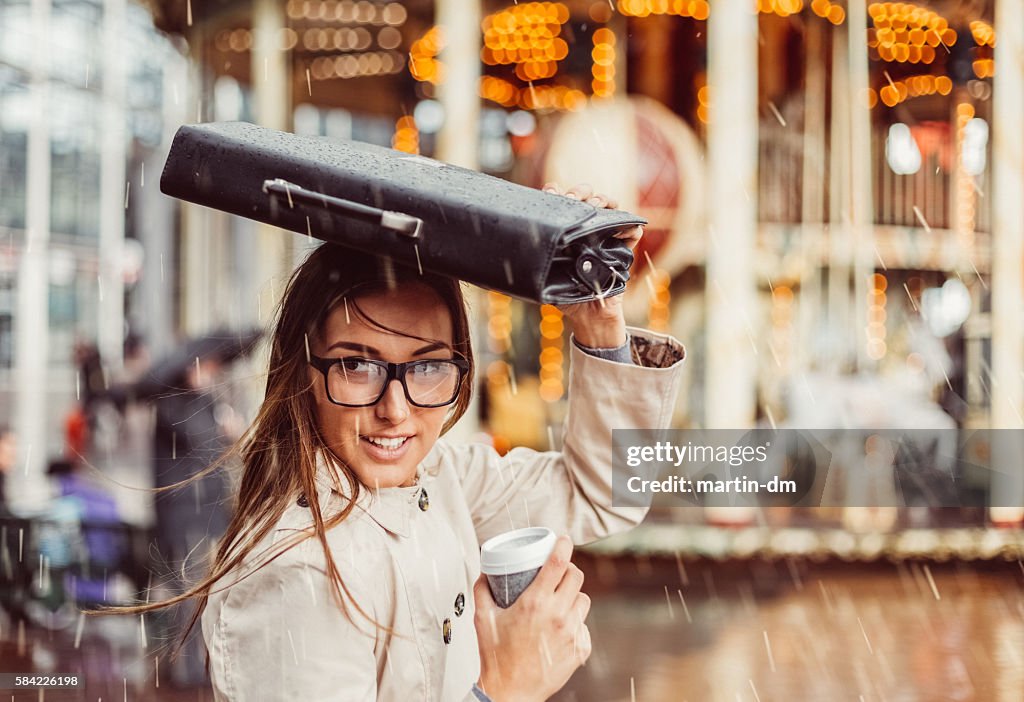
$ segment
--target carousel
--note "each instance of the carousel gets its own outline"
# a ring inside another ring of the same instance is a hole
[[[926,428],[950,434],[1014,426],[992,391],[1017,329],[994,323],[1020,276],[1000,287],[994,167],[997,32],[995,3],[759,0],[752,14],[739,3],[670,0],[481,3],[454,24],[447,3],[296,0],[278,4],[221,1],[201,5],[152,2],[159,26],[188,38],[211,110],[230,98],[239,118],[265,121],[268,92],[292,107],[272,119],[298,132],[367,140],[468,165],[525,184],[589,182],[650,221],[635,260],[626,305],[629,322],[672,334],[686,342],[690,360],[673,423],[677,428],[799,427],[810,421],[850,430]],[[991,531],[994,524],[1020,524],[1020,510],[985,509],[982,502],[968,506],[723,510],[668,507],[657,511],[645,527],[606,548],[740,558],[807,554],[862,559],[921,556],[977,558],[1018,557],[1024,545],[1017,530]],[[499,293],[480,291],[481,391],[479,435],[498,448],[557,446],[556,428],[563,419],[568,337],[557,308],[529,306]],[[963,476],[978,494],[1024,490],[1017,478]],[[717,301],[724,294],[742,302],[732,308]],[[475,144],[463,137],[468,127],[480,132]]]

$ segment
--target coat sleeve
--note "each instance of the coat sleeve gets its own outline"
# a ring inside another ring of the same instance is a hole
[[[294,559],[279,565],[275,562],[265,567],[266,571],[236,584],[218,618],[211,648],[211,672],[217,699],[232,702],[284,702],[288,700],[318,700],[326,702],[346,702],[352,700],[375,700],[377,696],[377,666],[374,653],[376,640],[373,625],[352,609],[352,619],[339,609],[330,594],[327,576],[321,571]],[[346,585],[367,613],[376,618],[375,613],[366,606],[372,599],[362,581],[357,579],[355,568],[346,572]]]
[[[587,543],[630,528],[641,522],[650,506],[612,506],[612,429],[654,429],[669,428],[678,393],[685,350],[675,338],[630,328],[632,354],[635,365],[623,364],[589,355],[570,342],[570,377],[568,389],[568,410],[564,427],[562,450],[542,452],[523,447],[515,448],[503,457],[485,444],[446,445],[450,460],[459,477],[480,542],[507,530],[529,526],[546,526],[561,534],[568,534],[576,544]]]

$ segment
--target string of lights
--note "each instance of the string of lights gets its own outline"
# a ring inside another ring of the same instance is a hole
[[[542,305],[539,328],[541,339],[541,349],[539,357],[540,395],[546,402],[554,402],[560,399],[564,394],[563,345],[564,321],[562,312],[552,305]]]
[[[599,98],[611,98],[616,92],[615,73],[616,52],[615,48],[616,38],[614,32],[607,28],[602,28],[595,31],[592,38],[593,48],[591,53],[592,61],[592,80],[591,85],[594,97]]]

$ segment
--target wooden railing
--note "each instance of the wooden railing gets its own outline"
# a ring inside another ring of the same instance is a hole
[[[885,155],[886,130],[875,128],[873,136],[871,150],[873,220],[876,224],[929,229],[955,229],[957,225],[954,202],[957,182],[947,163],[944,168],[937,153],[925,155],[920,169],[912,175],[896,175],[888,164]],[[760,129],[759,160],[759,221],[771,223],[794,224],[802,221],[803,173],[803,138],[798,130],[763,124]],[[987,168],[983,173],[970,179],[974,193],[974,231],[990,232],[991,216],[988,202],[991,173]],[[829,167],[826,157],[820,190],[823,194],[821,206],[825,221],[829,221]]]

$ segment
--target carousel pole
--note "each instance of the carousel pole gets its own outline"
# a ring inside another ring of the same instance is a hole
[[[853,273],[852,302],[848,303],[853,312],[853,321],[856,367],[861,372],[881,357],[882,353],[868,354],[868,291],[872,289],[876,258],[874,240],[874,212],[872,202],[872,154],[871,115],[867,97],[870,84],[867,39],[868,14],[865,0],[849,0],[847,12],[847,50],[848,84],[845,96],[849,138],[844,156],[848,161],[848,200],[849,266]],[[871,487],[879,503],[867,509],[855,504],[847,506],[843,514],[843,525],[854,531],[866,526],[875,531],[883,533],[891,529],[897,518],[895,486],[890,473],[874,479]],[[847,492],[850,500],[856,494],[856,490]]]
[[[289,74],[289,53],[282,48],[281,37],[285,27],[285,3],[275,0],[253,0],[252,10],[253,24],[253,43],[251,55],[251,79],[255,117],[258,125],[284,131],[290,129],[292,102]],[[261,310],[266,311],[276,306],[292,268],[292,245],[295,235],[265,224],[258,224],[257,229],[257,264],[259,275]]]
[[[444,45],[440,57],[446,68],[446,76],[438,87],[438,98],[444,110],[444,122],[439,133],[436,156],[440,161],[475,170],[479,165],[480,102],[479,87],[481,76],[480,56],[482,37],[482,0],[436,0],[436,23],[441,28]],[[470,407],[461,420],[453,427],[448,436],[457,441],[469,441],[480,429],[478,405],[479,393],[474,392]],[[483,348],[487,338],[486,317],[478,317],[470,327],[475,348]],[[467,291],[471,309],[482,309],[486,307],[486,294],[480,289],[474,287]]]
[[[708,20],[708,58],[711,101],[708,131],[708,160],[710,175],[710,226],[707,262],[707,372],[705,384],[706,428],[747,428],[755,422],[757,334],[755,328],[756,285],[753,263],[757,227],[758,87],[758,19],[747,0],[718,0]]]
[[[867,298],[871,277],[875,270],[874,215],[872,203],[871,116],[867,98],[870,85],[867,39],[867,19],[866,0],[849,0],[847,14],[848,37],[847,44],[849,72],[849,90],[846,97],[850,131],[849,148],[850,224],[852,235],[854,283],[853,287],[858,368],[862,368],[870,361],[867,352]]]
[[[439,99],[444,109],[445,120],[438,136],[437,158],[449,163],[471,169],[478,168],[480,105],[479,97],[481,34],[481,0],[439,0],[436,4],[436,22],[441,27],[444,44],[441,56],[446,68],[446,77],[438,87]]]
[[[820,324],[820,312],[822,305],[821,255],[820,244],[824,237],[824,193],[823,186],[825,174],[825,106],[826,84],[823,37],[823,26],[821,22],[811,22],[807,27],[807,37],[805,61],[804,120],[801,196],[801,254],[799,318],[799,342],[797,346],[797,369],[802,373],[817,361],[813,342]]]
[[[708,130],[708,152],[710,216],[706,268],[707,331],[706,335],[705,428],[740,429],[753,426],[756,416],[756,364],[760,346],[756,324],[757,288],[753,263],[757,229],[758,95],[758,17],[747,0],[718,0],[708,20],[708,83],[711,95]],[[751,506],[708,506],[704,517],[713,524],[748,524],[755,518]]]
[[[850,295],[850,258],[849,193],[850,187],[848,151],[850,140],[850,114],[846,106],[849,92],[848,37],[844,31],[838,30],[832,32],[832,46],[830,152],[828,291],[828,354],[831,360],[827,370],[833,373],[846,372],[852,343],[855,343],[855,336],[851,336]]]
[[[1024,320],[1021,310],[1024,288],[1024,145],[1021,117],[1024,112],[1024,5],[1018,0],[996,0],[995,20],[998,36],[995,51],[996,74],[994,78],[993,99],[992,195],[993,209],[991,300],[992,316],[992,366],[991,427],[1006,435],[994,442],[993,466],[1004,470],[993,472],[990,515],[993,523],[1020,524],[1024,519],[1024,472],[1020,458],[1024,451],[1020,437],[1024,407]]]

